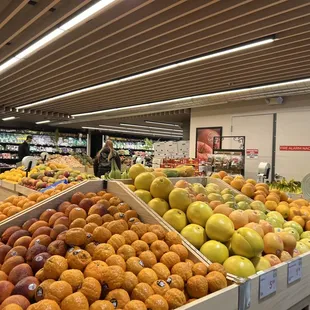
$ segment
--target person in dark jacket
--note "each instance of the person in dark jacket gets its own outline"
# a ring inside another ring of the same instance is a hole
[[[114,159],[119,169],[121,169],[121,163],[120,158],[117,152],[114,150],[112,141],[111,140],[107,140],[104,146],[97,154],[94,160],[94,172],[95,176],[100,177],[111,171],[111,160]]]
[[[24,157],[29,156],[30,156],[30,144],[32,140],[32,136],[29,135],[24,142],[20,145],[19,144],[18,151],[18,156],[20,163]]]

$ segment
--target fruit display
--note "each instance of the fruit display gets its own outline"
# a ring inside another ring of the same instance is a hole
[[[228,272],[240,277],[246,277],[304,253],[310,251],[310,241],[309,236],[310,224],[308,217],[310,210],[309,203],[302,199],[289,203],[286,195],[276,192],[270,192],[271,199],[266,201],[266,205],[260,200],[251,200],[246,195],[250,188],[253,194],[258,195],[257,191],[268,191],[261,184],[253,185],[249,179],[248,183],[240,178],[235,178],[235,182],[241,184],[242,194],[227,188],[221,189],[216,183],[208,183],[206,187],[199,183],[190,184],[185,180],[178,180],[175,185],[166,177],[158,177],[150,172],[143,172],[135,176],[134,185],[127,185],[134,193],[201,252],[205,256],[211,261],[223,264]],[[275,205],[275,210],[270,211],[268,201]],[[233,179],[231,185],[235,184]]]
[[[0,180],[5,180],[13,182],[21,182],[22,178],[26,176],[26,172],[24,171],[22,167],[18,167],[20,168],[14,168],[10,170],[8,170],[0,174]]]
[[[283,179],[271,182],[269,185],[270,190],[271,189],[275,189],[286,192],[290,193],[301,194],[302,192],[301,186],[301,182],[297,181],[294,180],[294,179],[287,181],[284,177]]]
[[[59,155],[55,155],[51,157],[50,156],[49,163],[52,164],[61,165],[67,167],[72,167],[81,168],[85,166],[77,159],[73,155],[63,156]]]
[[[7,198],[2,202],[0,202],[0,222],[16,214],[34,206],[38,203],[43,201],[53,196],[58,194],[62,191],[67,189],[77,184],[77,182],[73,182],[69,184],[59,184],[54,188],[48,190],[43,193],[39,192],[32,193],[27,196],[19,196],[13,195]]]
[[[91,157],[84,153],[72,153],[71,155],[77,160],[84,166],[91,167],[93,166],[93,159]]]
[[[126,310],[135,309],[176,309],[185,304],[227,287],[226,270],[221,264],[215,263],[208,266],[201,262],[191,260],[188,249],[184,246],[178,233],[171,231],[167,232],[163,227],[157,224],[147,224],[140,221],[137,212],[116,196],[105,191],[84,193],[75,192],[69,201],[64,201],[55,209],[47,209],[37,218],[30,218],[21,226],[11,226],[2,233],[0,247],[0,297],[1,309],[21,309],[25,310],[48,309],[59,309],[68,310],[76,308],[81,309],[122,309]]]

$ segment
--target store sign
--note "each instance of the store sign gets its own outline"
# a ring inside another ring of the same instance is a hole
[[[310,146],[280,146],[280,151],[310,151]]]
[[[301,258],[298,259],[291,261],[293,262],[288,263],[288,284],[290,284],[302,278],[302,262]]]
[[[265,273],[260,276],[259,281],[259,300],[263,299],[268,296],[275,293],[277,289],[277,270],[272,270],[270,271]]]
[[[258,158],[259,150],[257,149],[246,149],[246,157],[249,159],[256,159]]]

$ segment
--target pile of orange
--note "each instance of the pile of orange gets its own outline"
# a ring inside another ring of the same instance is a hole
[[[28,224],[23,227],[30,233],[22,237],[31,239],[47,247],[47,253],[58,253],[49,257],[41,253],[40,255],[45,261],[41,269],[33,269],[34,279],[31,283],[35,290],[21,297],[7,296],[2,302],[1,307],[6,310],[34,310],[48,309],[57,310],[89,309],[93,310],[112,309],[135,310],[143,309],[166,310],[173,309],[226,287],[226,272],[222,265],[215,263],[208,267],[204,263],[191,261],[187,248],[183,245],[179,234],[175,232],[168,232],[160,225],[152,225],[141,222],[136,211],[111,194],[102,191],[98,193],[75,193],[70,202],[63,202],[56,211],[49,209],[43,212],[39,219],[30,219]],[[32,268],[37,267],[38,259],[29,260],[27,254],[32,252],[31,245],[39,247],[33,241],[26,253],[20,252],[22,258],[13,269],[7,267],[6,262],[2,265],[11,270],[7,276],[0,282],[7,282],[17,277],[14,268],[25,268],[24,274],[28,268],[18,266],[29,264]],[[12,240],[12,228],[3,234],[5,240]],[[22,292],[16,288],[20,286],[17,278],[14,283],[12,292]],[[34,304],[27,304],[24,299],[30,297],[34,300]],[[17,239],[14,243],[21,244]]]

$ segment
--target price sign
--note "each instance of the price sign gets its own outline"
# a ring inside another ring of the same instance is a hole
[[[301,279],[302,273],[302,262],[301,258],[300,258],[288,263],[288,281],[287,279],[288,284],[290,284],[300,279]]]
[[[277,288],[277,270],[272,270],[268,272],[261,275],[259,279],[259,298],[260,300],[276,292]]]

